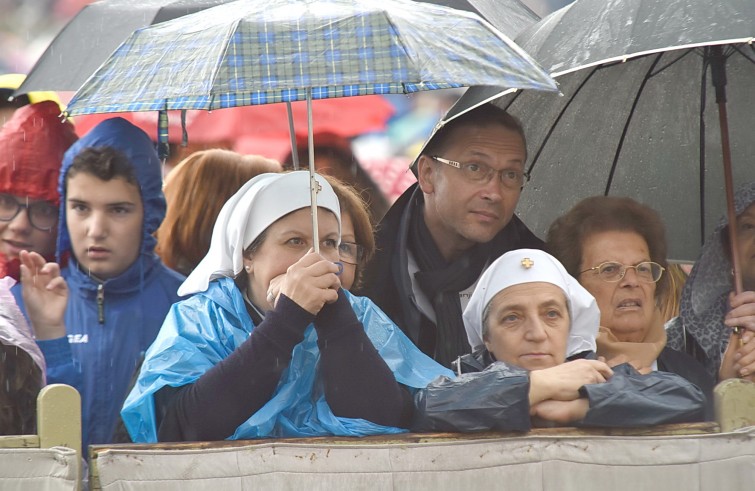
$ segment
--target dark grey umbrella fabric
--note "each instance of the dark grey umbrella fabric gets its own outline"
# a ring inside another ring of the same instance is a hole
[[[660,211],[667,227],[670,259],[694,261],[706,236],[711,232],[725,208],[725,197],[720,130],[710,67],[713,44],[724,44],[729,120],[734,186],[755,180],[755,44],[755,0],[735,0],[715,3],[701,0],[673,1],[634,1],[578,0],[522,33],[516,41],[557,77],[563,96],[528,91],[506,94],[493,102],[521,119],[527,135],[531,181],[525,188],[516,211],[536,233],[544,235],[553,220],[583,198],[594,195],[630,196]],[[447,120],[501,94],[501,89],[493,87],[471,87],[446,115]],[[594,19],[577,21],[574,14],[580,7]]]
[[[751,0],[728,0],[724,1],[694,0],[578,0],[551,14],[535,25],[524,31],[516,38],[516,42],[554,76],[597,63],[605,63],[613,59],[619,60],[649,52],[677,47],[738,43],[745,43],[752,40],[755,14],[755,3]]]
[[[67,91],[76,91],[87,79],[134,30],[202,10],[231,1],[226,0],[102,0],[86,5],[61,31],[53,40],[32,69],[16,94],[42,90]]]
[[[525,0],[418,0],[418,1],[436,4],[476,13],[488,21],[505,35],[512,39],[525,29],[535,24],[541,18],[527,4]]]

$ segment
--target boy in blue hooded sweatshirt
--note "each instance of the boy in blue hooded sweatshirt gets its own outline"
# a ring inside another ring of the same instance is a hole
[[[144,353],[155,338],[171,305],[179,299],[177,291],[184,277],[166,267],[154,253],[155,241],[153,234],[163,220],[166,206],[161,189],[161,169],[154,145],[143,131],[120,117],[103,121],[67,151],[64,157],[59,184],[61,199],[57,254],[58,263],[64,257],[69,257],[69,265],[60,272],[70,291],[68,302],[60,302],[60,284],[56,290],[25,286],[26,309],[45,310],[48,323],[35,325],[37,342],[47,360],[47,383],[66,383],[78,388],[82,397],[83,445],[109,443],[119,422],[119,412],[127,393],[129,383]],[[43,258],[25,254],[22,280],[29,285],[53,285],[56,269],[43,266]],[[22,306],[20,284],[13,291]]]

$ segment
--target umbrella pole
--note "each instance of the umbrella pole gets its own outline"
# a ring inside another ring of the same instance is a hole
[[[735,210],[730,148],[726,99],[726,80],[725,65],[726,59],[724,55],[722,46],[712,46],[711,70],[712,81],[716,91],[716,101],[718,108],[722,148],[728,222],[729,241],[731,246],[732,272],[733,271],[735,292],[739,295],[743,290],[743,284],[741,274],[739,251],[736,233],[736,214]]]
[[[299,170],[300,166],[298,156],[298,151],[297,147],[296,140],[293,116],[292,111],[292,105],[290,101],[286,101],[290,136],[291,142],[292,156],[293,170]]]
[[[313,136],[312,107],[312,99],[311,88],[306,88],[307,108],[308,140],[309,171],[310,177],[311,212],[312,218],[314,251],[319,254],[320,249],[319,238],[318,216],[317,211],[317,194],[320,190],[320,186],[315,177],[315,170]]]

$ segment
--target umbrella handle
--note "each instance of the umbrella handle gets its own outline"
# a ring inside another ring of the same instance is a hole
[[[309,169],[310,179],[311,212],[312,216],[313,238],[314,252],[319,254],[320,251],[318,217],[317,210],[317,193],[322,189],[315,176],[315,166],[314,157],[312,111],[312,95],[311,88],[307,87],[306,92],[307,113],[308,135]]]
[[[736,226],[736,212],[734,204],[734,196],[728,123],[726,100],[726,74],[725,67],[726,59],[721,46],[713,46],[711,58],[711,77],[716,93],[716,101],[718,108],[721,137],[728,222],[728,233],[731,252],[732,271],[735,293],[740,294],[744,291],[740,265],[739,246],[737,241]],[[730,342],[738,338],[739,347],[743,346],[742,336],[744,329],[740,327],[734,327]]]
[[[731,249],[732,268],[735,292],[739,294],[744,290],[741,273],[739,251],[736,233],[736,214],[733,195],[734,196],[731,158],[725,88],[726,84],[726,76],[725,67],[726,59],[721,46],[713,46],[711,58],[711,78],[716,91],[716,100],[718,108],[721,137],[724,177],[726,196],[729,240]]]

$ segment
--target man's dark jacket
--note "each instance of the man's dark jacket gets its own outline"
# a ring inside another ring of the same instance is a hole
[[[408,270],[408,232],[412,202],[416,199],[423,200],[418,184],[414,184],[401,195],[393,205],[380,223],[376,235],[376,253],[364,271],[362,285],[357,294],[369,297],[397,324],[418,347],[429,356],[435,358],[434,348],[435,339],[428,340],[420,334],[422,324],[436,327],[432,321],[422,314],[417,304]],[[497,236],[506,239],[499,242],[503,245],[493,255],[491,261],[508,251],[523,248],[544,249],[544,242],[535,236],[516,215]]]

